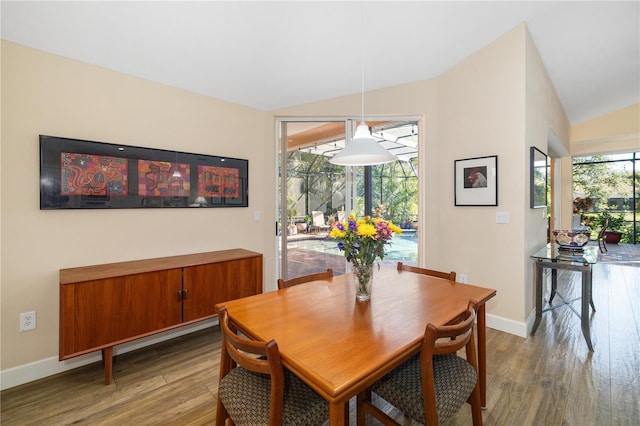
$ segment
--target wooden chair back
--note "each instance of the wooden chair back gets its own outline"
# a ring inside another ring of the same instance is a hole
[[[478,368],[474,332],[473,328],[477,309],[478,302],[471,300],[466,311],[460,315],[454,324],[442,326],[436,326],[430,323],[426,327],[419,358],[420,383],[422,392],[422,401],[424,408],[425,426],[438,426],[438,413],[437,409],[433,359],[434,355],[456,354],[456,352],[464,347],[466,351],[466,359],[478,375]],[[371,396],[371,390],[367,390],[357,396],[357,426],[364,426],[367,413],[372,415],[385,426],[399,426],[399,423],[379,408],[374,405]],[[466,401],[472,406],[472,418],[474,426],[482,426],[482,419],[479,380],[476,380],[474,389]],[[396,390],[406,392],[408,388],[404,385],[395,386]],[[442,395],[453,394],[445,389],[439,389]],[[406,402],[406,397],[397,397]],[[406,362],[413,363],[413,358]]]
[[[278,279],[278,289],[281,289],[308,282],[319,280],[330,280],[333,276],[333,269],[327,269],[326,271],[318,273],[306,275],[294,278],[288,280]]]
[[[477,301],[470,300],[467,310],[461,318],[460,322],[452,325],[440,326],[429,324],[426,327],[420,358],[425,416],[428,425],[438,425],[436,405],[436,395],[434,379],[433,360],[434,355],[454,354],[460,349],[465,348],[467,361],[472,365],[477,375],[478,369],[476,347],[473,329],[477,310]],[[479,381],[476,381],[476,385],[468,400],[472,407],[473,425],[482,425],[482,420]]]
[[[219,377],[221,381],[235,366],[240,366],[247,370],[270,375],[271,380],[269,425],[281,424],[284,395],[284,372],[277,344],[273,339],[267,342],[263,342],[246,339],[237,334],[237,328],[228,316],[227,308],[223,306],[218,313],[219,321],[222,334],[222,345]],[[217,407],[217,425],[224,425],[230,416],[218,396]]]
[[[456,281],[456,272],[453,271],[449,272],[444,272],[423,268],[407,265],[403,264],[402,262],[398,262],[397,266],[397,270],[399,271],[403,270],[437,277],[447,279],[452,281]]]

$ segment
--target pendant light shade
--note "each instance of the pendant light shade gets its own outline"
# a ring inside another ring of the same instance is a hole
[[[395,156],[381,146],[372,136],[366,123],[362,122],[357,127],[354,137],[350,142],[346,144],[345,148],[330,159],[329,162],[333,164],[347,166],[357,166],[376,165],[388,163],[396,160]]]
[[[363,166],[385,164],[396,160],[395,156],[382,147],[372,136],[368,126],[364,120],[364,50],[364,1],[361,4],[361,36],[362,50],[361,73],[361,103],[362,121],[357,127],[356,131],[351,141],[346,144],[344,149],[332,157],[329,162],[333,164],[347,166]]]

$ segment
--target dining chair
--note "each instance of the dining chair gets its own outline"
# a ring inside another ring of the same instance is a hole
[[[400,271],[404,270],[413,272],[437,277],[447,279],[451,281],[456,281],[456,272],[453,271],[449,272],[444,272],[423,268],[407,265],[403,264],[402,262],[398,262],[397,266],[397,270]]]
[[[327,402],[291,372],[283,368],[277,343],[273,339],[267,342],[248,340],[237,333],[237,328],[228,315],[227,309],[225,305],[217,311],[222,332],[222,345],[216,419],[216,426],[224,426],[229,418],[234,425],[283,425],[322,424],[328,419],[329,410]]]
[[[312,281],[321,280],[327,280],[333,277],[333,269],[327,269],[326,271],[318,273],[306,275],[294,278],[288,280],[278,279],[278,289],[287,288],[296,285]]]
[[[427,426],[433,426],[444,423],[459,411],[466,401],[471,405],[473,424],[477,426],[482,425],[480,391],[477,376],[478,369],[473,328],[476,315],[477,302],[470,301],[468,308],[459,323],[439,327],[429,323],[426,328],[421,351],[379,380],[357,397],[357,425],[364,426],[367,412],[385,425],[396,425],[400,424],[372,403],[372,392],[402,412],[404,416]],[[466,359],[458,356],[455,352],[466,347]]]

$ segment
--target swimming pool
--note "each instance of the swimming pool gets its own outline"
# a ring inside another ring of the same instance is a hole
[[[384,260],[397,261],[417,261],[417,237],[416,233],[406,233],[406,234],[395,236],[387,247],[387,253]],[[337,246],[337,241],[330,239],[309,239],[288,242],[288,249],[294,248],[315,251],[330,254],[342,255]]]

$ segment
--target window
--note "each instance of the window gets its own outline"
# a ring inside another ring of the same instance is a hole
[[[593,205],[586,212],[582,212],[584,222],[595,231],[601,226],[603,214],[609,214],[616,218],[622,219],[617,229],[623,233],[621,242],[637,244],[640,240],[640,230],[638,226],[638,208],[640,204],[640,152],[608,155],[596,155],[584,157],[573,157],[573,199],[590,197],[593,201]]]

